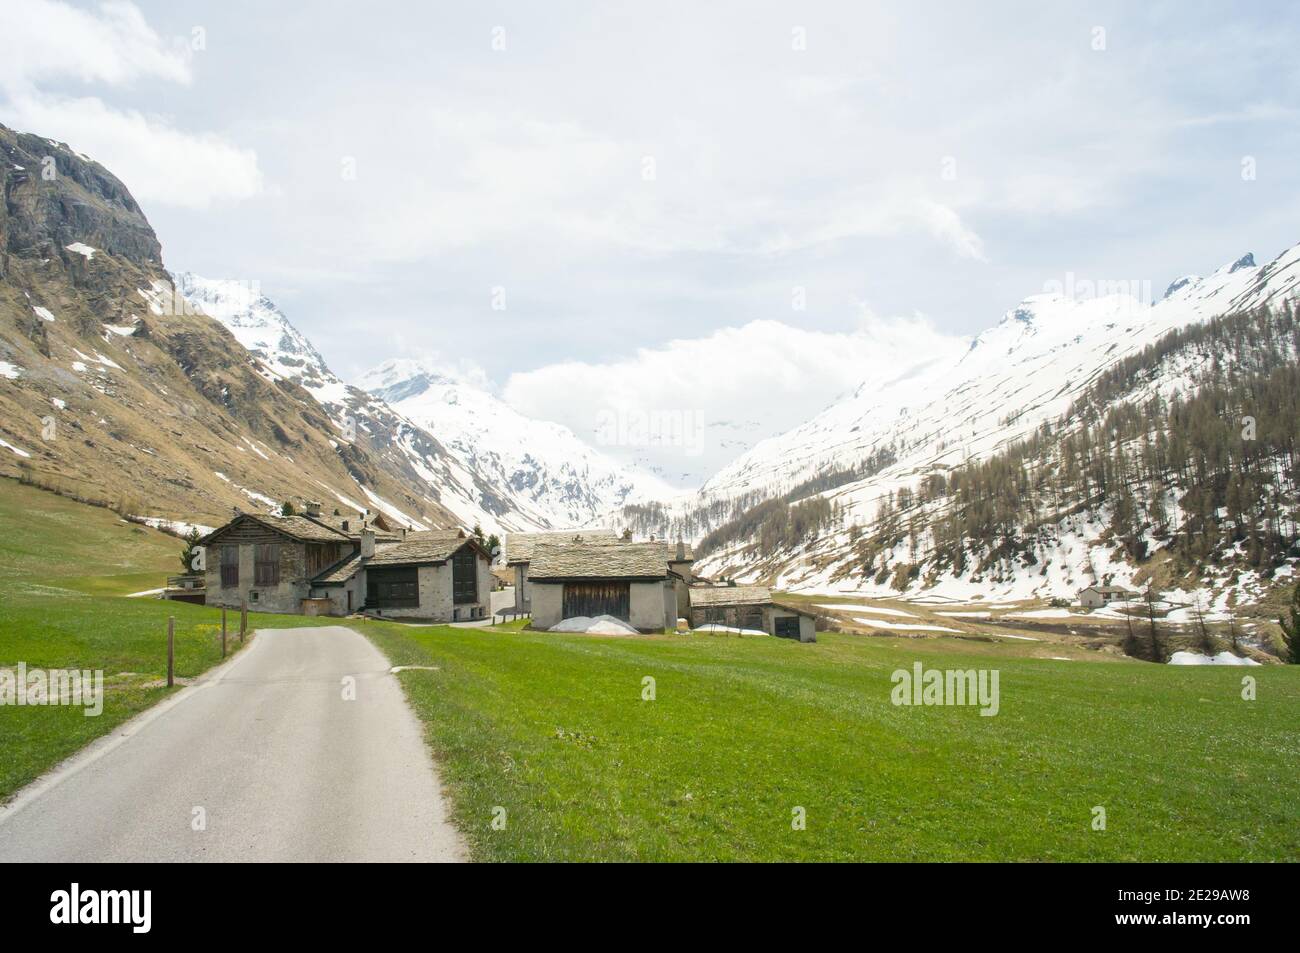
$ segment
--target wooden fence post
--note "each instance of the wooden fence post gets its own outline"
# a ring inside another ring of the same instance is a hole
[[[221,635],[222,657],[225,658],[227,653],[227,610],[223,607],[221,613]]]
[[[247,603],[241,603],[240,639],[242,645],[243,644],[247,628],[247,616],[248,612]]]
[[[168,622],[167,647],[167,685],[169,688],[174,686],[174,633],[175,621],[174,617],[169,617]]]

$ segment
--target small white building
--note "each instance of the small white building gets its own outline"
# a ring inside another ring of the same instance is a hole
[[[1127,602],[1137,597],[1137,593],[1120,586],[1101,586],[1093,585],[1080,590],[1078,594],[1078,599],[1081,606],[1085,608],[1101,608],[1113,602]]]

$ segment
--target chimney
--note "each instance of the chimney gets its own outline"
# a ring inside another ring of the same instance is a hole
[[[305,500],[304,507],[306,515],[316,517],[320,517],[322,505],[319,501]]]
[[[374,556],[375,552],[375,532],[368,530],[361,532],[360,543],[360,555],[364,558],[369,558]]]
[[[685,561],[686,555],[684,541],[679,539],[676,545],[676,561]]]

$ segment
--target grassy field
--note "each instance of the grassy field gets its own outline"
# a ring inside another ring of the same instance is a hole
[[[700,635],[617,638],[531,633],[512,625],[489,630],[354,622],[399,665],[435,666],[399,675],[438,758],[457,821],[481,860],[1299,860],[1300,667],[1165,667],[1118,658],[1091,660],[1075,645],[953,637],[915,639],[827,633],[809,645],[768,638]],[[42,492],[0,480],[0,665],[103,668],[109,685],[104,716],[86,719],[78,708],[0,708],[0,798],[165,695],[165,623],[177,617],[177,673],[192,677],[220,660],[218,610],[122,595],[155,587],[177,569],[178,540]],[[919,661],[929,668],[996,669],[1000,677],[1000,712],[983,718],[975,707],[904,707],[891,704],[891,673]],[[260,627],[317,624],[293,616],[253,616]],[[1258,680],[1258,700],[1241,700],[1244,675]],[[1094,806],[1106,810],[1106,830],[1093,830]],[[796,808],[804,809],[805,829],[792,829]],[[643,700],[646,676],[654,680],[654,700]]]
[[[619,638],[369,624],[361,626],[397,664],[434,665],[438,671],[407,671],[400,676],[427,730],[476,858],[488,860],[1275,860],[1300,858],[1298,803],[1300,671],[1282,666],[1249,670],[1258,681],[1258,701],[1242,700],[1242,669],[1167,667],[1129,661],[1061,661],[1030,657],[1031,647],[941,639],[897,639],[825,634],[815,646],[761,637],[677,636]],[[902,707],[890,702],[891,672],[917,661],[929,668],[996,668],[1000,673],[1000,713],[984,718],[972,707]],[[1094,806],[1106,810],[1106,830],[1092,830]],[[655,700],[642,700],[644,677],[655,679]],[[805,809],[806,829],[791,829],[795,808]],[[506,809],[504,830],[490,825],[497,806]]]
[[[181,679],[197,675],[221,660],[219,610],[147,598],[122,598],[125,594],[163,586],[167,576],[179,573],[181,541],[151,529],[124,522],[112,511],[87,506],[6,479],[0,481],[0,668],[67,668],[104,670],[105,708],[99,717],[86,717],[78,707],[0,707],[0,799],[7,796],[89,742],[166,696],[166,630],[168,615],[176,618],[175,670]],[[250,614],[250,625],[267,626],[304,624],[298,618]],[[240,648],[237,637],[227,644],[232,653]],[[231,627],[237,630],[238,616],[231,614]]]

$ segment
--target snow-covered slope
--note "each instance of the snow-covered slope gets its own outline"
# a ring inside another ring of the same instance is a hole
[[[902,474],[917,467],[960,464],[968,457],[985,455],[1034,430],[1043,420],[1054,419],[1100,371],[1181,325],[1295,296],[1300,275],[1300,244],[1260,268],[1248,254],[1204,278],[1190,276],[1174,282],[1163,299],[1151,306],[1127,294],[1082,299],[1047,293],[1029,297],[1004,315],[1000,323],[972,339],[967,349],[917,367],[911,378],[864,382],[852,395],[793,430],[761,442],[708,480],[699,491],[700,500],[735,497],[755,490],[771,497],[825,469],[855,463],[879,447],[896,445],[901,462],[890,471]]]
[[[428,431],[470,471],[479,474],[539,525],[558,528],[579,527],[600,521],[610,510],[638,500],[665,499],[677,492],[657,478],[631,470],[595,450],[562,425],[526,417],[475,383],[420,360],[393,359],[365,373],[356,384]]]
[[[907,382],[866,382],[852,395],[794,430],[762,442],[709,480],[689,506],[752,495],[773,498],[819,473],[855,465],[882,448],[892,448],[897,461],[880,472],[823,493],[842,508],[844,528],[765,567],[764,576],[780,576],[787,585],[818,586],[844,576],[853,558],[849,527],[870,525],[883,498],[903,487],[914,488],[928,472],[946,471],[972,459],[984,459],[1062,415],[1089,384],[1119,360],[1137,353],[1174,329],[1217,316],[1295,298],[1300,290],[1300,247],[1296,245],[1261,267],[1247,254],[1204,278],[1190,277],[1175,281],[1161,300],[1151,305],[1125,294],[1082,299],[1047,293],[1026,298],[996,325],[974,338],[962,353],[924,368]],[[1196,366],[1185,365],[1155,385],[1165,394],[1196,387]],[[722,552],[701,564],[702,571],[738,568],[735,552]]]

